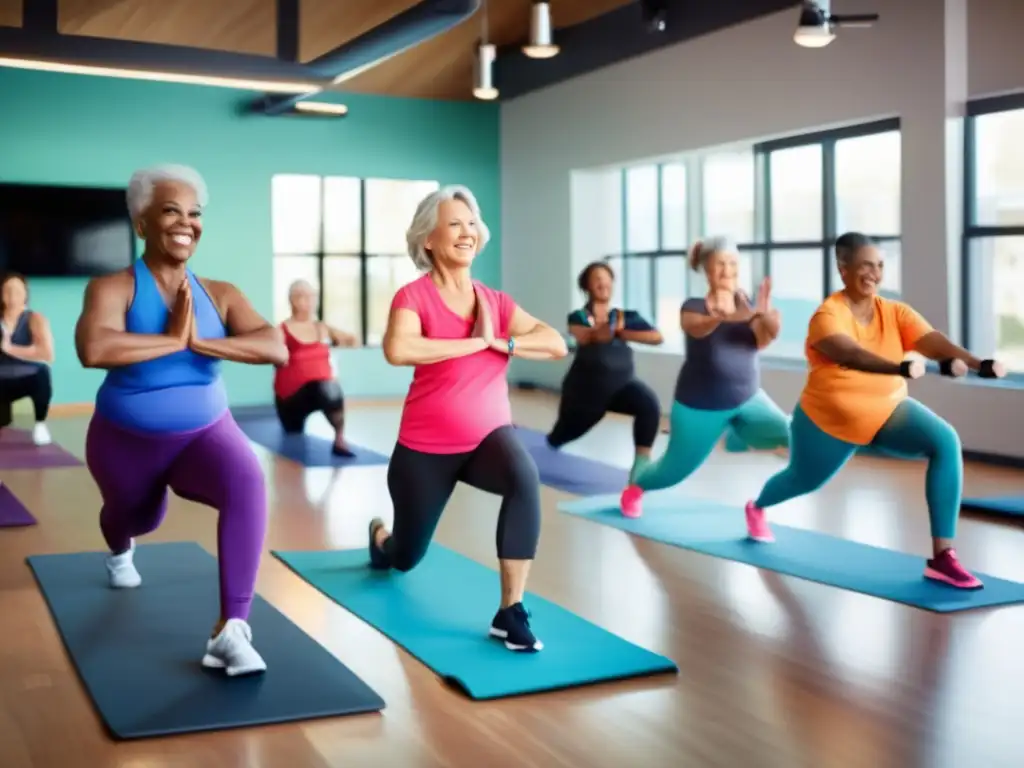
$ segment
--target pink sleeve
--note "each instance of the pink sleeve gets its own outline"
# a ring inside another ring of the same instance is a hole
[[[418,309],[418,305],[408,284],[398,290],[392,300],[391,305],[391,310],[402,309],[408,309],[419,314]]]
[[[517,308],[516,302],[506,293],[502,291],[494,291],[497,297],[500,335],[505,336],[508,334],[512,318]]]

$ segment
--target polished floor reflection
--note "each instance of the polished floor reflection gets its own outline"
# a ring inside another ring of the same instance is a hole
[[[389,704],[382,714],[118,744],[108,740],[68,661],[24,558],[28,554],[100,548],[97,493],[85,468],[3,472],[1,477],[41,521],[32,529],[0,529],[0,767],[7,768],[322,768],[333,766],[604,768],[663,766],[670,768],[1007,768],[1023,765],[1024,745],[1015,704],[1024,680],[1024,606],[944,617],[647,541],[556,512],[556,503],[567,495],[545,488],[543,541],[530,588],[625,638],[675,659],[681,675],[486,703],[471,703],[382,636],[307,586],[267,554],[258,584],[260,593],[377,690]],[[929,546],[921,464],[858,457],[824,491],[779,508],[773,519],[880,546],[924,554]],[[268,548],[362,547],[371,516],[391,517],[384,467],[308,470],[257,449],[267,471],[272,501]],[[1024,581],[1024,528],[977,517],[962,519],[958,549],[964,564],[997,576]],[[492,566],[497,499],[460,486],[439,528],[438,542]],[[741,505],[784,460],[776,455],[717,454],[687,483],[691,493]],[[352,404],[349,419],[351,441],[389,453],[397,429],[399,406]],[[174,498],[167,521],[151,540],[193,540],[215,552],[215,515],[205,508]],[[625,467],[630,459],[630,424],[614,416],[568,450]],[[1024,473],[971,465],[967,473],[967,493],[1021,492]],[[555,399],[543,395],[515,395],[515,417],[520,424],[545,429],[554,417]],[[54,438],[81,457],[87,419],[70,418],[52,422]]]

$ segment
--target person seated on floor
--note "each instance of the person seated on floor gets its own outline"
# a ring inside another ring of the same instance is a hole
[[[332,327],[316,318],[316,293],[312,285],[303,279],[291,283],[288,294],[291,316],[281,324],[285,342],[289,352],[288,362],[275,369],[274,383],[275,405],[278,418],[284,431],[289,434],[302,433],[308,416],[318,411],[323,413],[335,431],[333,454],[345,457],[354,456],[344,440],[344,399],[341,387],[335,376],[330,355],[331,348],[336,346],[353,347],[357,345],[356,337]]]
[[[12,423],[12,404],[23,398],[31,398],[35,421],[32,433],[33,442],[37,445],[47,445],[52,441],[46,422],[52,397],[51,373],[49,366],[54,360],[54,344],[49,322],[40,312],[28,309],[28,287],[26,279],[18,273],[6,273],[0,283],[0,329],[2,336],[0,343],[0,428],[7,427]]]
[[[170,164],[136,172],[128,183],[127,204],[136,233],[145,243],[143,255],[129,268],[89,281],[75,335],[77,355],[84,367],[106,370],[86,436],[86,462],[102,497],[99,525],[110,552],[106,564],[111,589],[135,589],[143,581],[133,559],[136,538],[156,530],[166,515],[169,487],[180,497],[218,509],[217,538],[221,613],[206,641],[202,665],[233,676],[264,672],[267,664],[253,646],[249,617],[267,524],[267,492],[261,465],[246,436],[232,417],[220,368],[220,360],[257,365],[286,363],[287,351],[280,332],[257,313],[243,293],[231,283],[199,278],[187,266],[203,234],[202,214],[209,193],[200,174],[191,168]]]

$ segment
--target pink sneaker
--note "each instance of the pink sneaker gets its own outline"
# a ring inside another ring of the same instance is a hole
[[[942,582],[961,589],[978,589],[983,587],[983,583],[964,568],[959,562],[954,549],[948,548],[942,552],[936,557],[927,561],[924,576],[930,579]]]
[[[771,543],[775,541],[774,536],[766,520],[764,510],[755,506],[754,501],[750,501],[746,504],[745,513],[749,538],[762,543]]]
[[[634,519],[642,516],[642,503],[643,489],[635,485],[629,485],[622,493],[620,500],[620,506],[623,516]]]

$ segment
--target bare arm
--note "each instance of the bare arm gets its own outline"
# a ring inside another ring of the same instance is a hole
[[[474,337],[463,339],[428,339],[422,335],[422,325],[418,314],[410,308],[392,308],[383,341],[383,352],[388,363],[397,366],[412,366],[436,363],[477,353],[487,348],[487,342],[481,337]]]
[[[8,355],[20,359],[33,362],[52,363],[54,359],[54,349],[53,338],[50,326],[46,318],[37,312],[33,312],[30,316],[29,323],[33,343],[29,345],[19,345],[9,344],[5,345],[4,350]]]
[[[620,311],[617,324],[616,333],[617,337],[625,341],[655,346],[663,343],[663,337],[659,330],[650,325],[637,315],[632,321],[642,327],[630,328],[626,325],[628,314]]]
[[[842,334],[834,334],[820,340],[812,345],[815,350],[842,367],[869,373],[896,375],[901,375],[901,362],[892,362],[865,349],[855,342],[853,338]]]
[[[288,353],[281,330],[273,326],[257,313],[245,296],[233,284],[217,281],[203,281],[212,298],[224,308],[225,323],[229,336],[223,339],[203,339],[193,336],[190,342],[190,348],[198,354],[239,363],[282,365],[288,362]]]
[[[972,370],[976,371],[980,369],[982,361],[967,350],[955,344],[939,331],[934,330],[923,335],[914,345],[914,350],[925,357],[937,361],[950,359],[961,360]]]
[[[770,310],[769,312],[757,315],[751,322],[751,327],[754,333],[757,343],[758,349],[763,349],[771,344],[779,335],[781,328],[781,318],[780,313],[776,310]]]
[[[75,328],[76,353],[82,365],[87,368],[109,369],[160,358],[184,349],[185,339],[166,334],[146,334],[130,333],[125,330],[125,317],[132,288],[131,276],[124,273],[92,279],[86,288],[82,312]]]
[[[323,327],[326,331],[332,345],[342,347],[355,347],[358,343],[356,336],[332,327],[326,323],[322,323]]]
[[[517,305],[508,324],[508,336],[514,340],[514,356],[532,360],[551,360],[564,358],[568,353],[567,345],[563,337],[551,326],[535,318]],[[508,348],[507,341],[499,339],[495,343],[505,352]]]
[[[681,311],[681,327],[685,334],[695,338],[703,338],[709,335],[716,330],[722,321],[722,318],[690,311]]]

